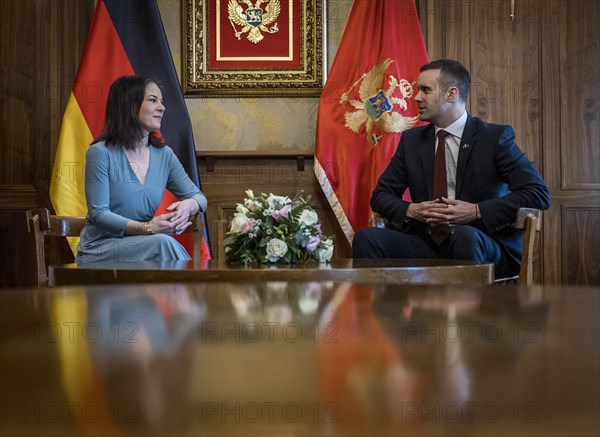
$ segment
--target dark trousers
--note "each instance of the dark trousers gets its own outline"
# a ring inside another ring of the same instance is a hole
[[[495,274],[497,278],[514,276],[519,274],[519,265],[509,256],[501,245],[487,234],[472,226],[463,225],[454,227],[452,233],[444,243],[439,246],[427,234],[410,234],[398,231],[380,228],[365,228],[356,233],[353,240],[353,258],[419,258],[424,259],[441,258],[461,260],[469,260],[484,263],[493,263],[495,267]]]

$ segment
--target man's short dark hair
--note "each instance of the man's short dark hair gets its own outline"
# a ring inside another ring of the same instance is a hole
[[[454,60],[444,59],[439,60],[436,60],[424,65],[420,69],[420,73],[429,70],[440,70],[440,78],[439,80],[441,89],[446,90],[451,86],[456,86],[459,91],[459,100],[465,103],[472,83],[470,77],[468,70],[460,63]]]

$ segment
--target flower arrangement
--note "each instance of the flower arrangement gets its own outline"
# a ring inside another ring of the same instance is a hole
[[[257,196],[249,189],[242,204],[238,203],[229,231],[224,241],[227,262],[247,265],[252,262],[265,263],[284,263],[301,262],[312,259],[322,263],[330,261],[333,251],[333,240],[323,235],[317,214],[310,205],[310,195],[305,199],[299,193],[292,199],[286,196],[267,195],[263,193]]]

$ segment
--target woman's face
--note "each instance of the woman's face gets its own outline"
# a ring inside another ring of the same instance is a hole
[[[165,108],[162,103],[162,94],[160,88],[154,83],[149,83],[146,87],[143,101],[140,107],[139,117],[142,127],[149,133],[160,129],[163,115]]]

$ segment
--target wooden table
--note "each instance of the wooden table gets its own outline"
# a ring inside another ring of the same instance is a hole
[[[234,266],[211,261],[195,268],[192,262],[156,262],[112,263],[92,263],[83,265],[69,264],[49,267],[50,286],[97,284],[169,283],[178,282],[185,283],[215,281],[254,281],[258,280],[281,281],[349,281],[367,283],[426,284],[465,284],[484,285],[494,283],[494,264],[479,264],[475,262],[433,259],[382,259],[376,260],[364,259],[358,260],[345,259],[333,261],[329,264],[312,263],[289,265],[261,265],[252,267]]]
[[[4,290],[0,294],[0,422],[2,436],[41,435],[282,436],[389,436],[599,436],[599,331],[600,295],[596,289],[564,287],[495,287],[376,285],[322,282],[255,282],[250,284],[213,282],[202,284],[180,284]]]

